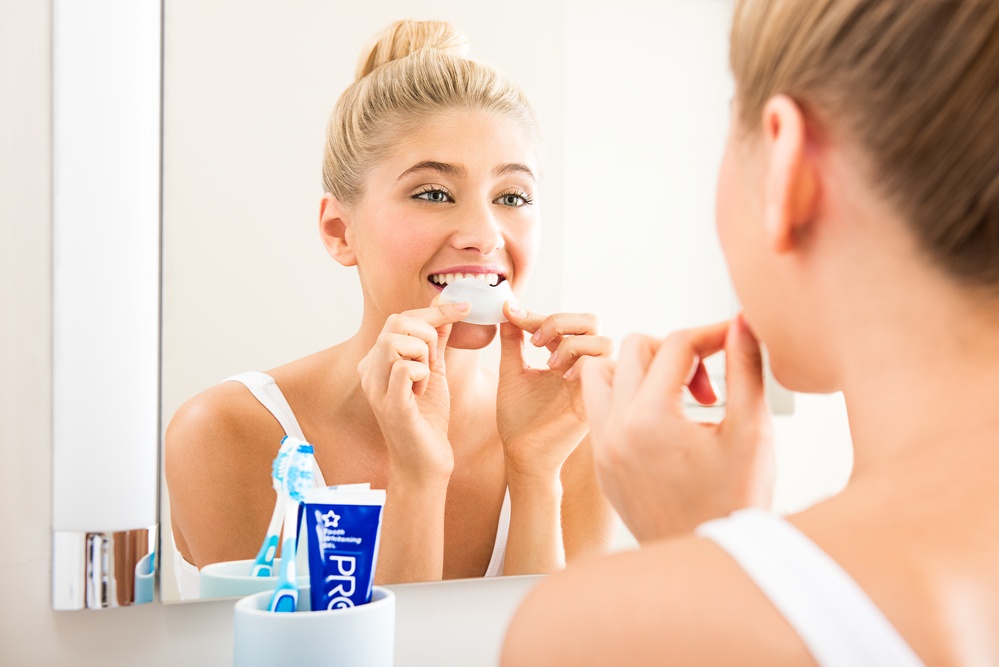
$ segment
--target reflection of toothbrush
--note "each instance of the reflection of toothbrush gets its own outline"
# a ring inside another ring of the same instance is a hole
[[[282,494],[284,498],[284,512],[282,556],[277,585],[269,605],[270,611],[283,612],[293,612],[297,610],[298,592],[296,558],[300,503],[304,501],[305,493],[312,487],[313,475],[313,446],[293,438],[288,438],[298,446],[287,458],[283,466],[282,485]]]
[[[282,491],[282,479],[290,457],[295,449],[297,442],[285,436],[282,440],[279,451],[272,465],[272,483],[276,493],[276,500],[274,510],[263,542],[252,567],[250,575],[257,577],[273,576],[273,564],[278,544],[280,531],[285,508],[284,495]]]

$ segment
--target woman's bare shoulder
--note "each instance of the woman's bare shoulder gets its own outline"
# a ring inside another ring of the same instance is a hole
[[[185,558],[199,566],[212,562],[244,557],[257,547],[239,527],[255,524],[259,519],[265,521],[273,500],[270,478],[271,462],[280,445],[283,430],[244,385],[234,382],[226,382],[203,391],[183,404],[170,421],[164,441],[164,470],[169,493],[173,530],[178,547]]]
[[[726,664],[780,666],[814,664],[806,646],[763,593],[725,552],[708,540],[691,536],[647,544],[640,549],[579,561],[561,573],[544,579],[529,595],[509,627],[502,665],[532,667],[561,665],[650,664],[691,665]]]
[[[993,631],[999,619],[999,517],[995,512],[995,466],[981,465],[981,471],[959,473],[942,466],[941,474],[904,471],[893,477],[867,477],[861,482],[852,481],[842,493],[787,518],[853,579],[926,664],[997,664],[999,644]]]
[[[172,449],[183,449],[187,455],[192,453],[190,444],[208,440],[222,444],[256,432],[273,420],[266,410],[243,384],[236,382],[224,382],[204,390],[184,403],[171,418],[166,431],[166,443],[168,457]]]

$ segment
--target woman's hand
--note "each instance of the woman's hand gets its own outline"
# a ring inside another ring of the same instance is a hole
[[[424,481],[446,482],[453,468],[453,454],[448,438],[450,399],[445,372],[445,348],[453,324],[467,315],[469,304],[439,304],[391,315],[387,320],[375,344],[358,365],[362,388],[379,423],[389,451],[390,476],[399,477],[418,483]]]
[[[508,321],[500,326],[502,346],[497,403],[497,425],[504,448],[509,475],[552,480],[557,478],[562,465],[587,432],[587,427],[577,364],[582,357],[610,356],[613,347],[610,339],[597,335],[597,317],[587,314],[554,314],[546,317],[513,307],[509,302],[503,308]],[[552,353],[546,369],[530,368],[524,357],[524,332],[532,334],[531,343],[537,347],[545,347]]]
[[[591,438],[601,487],[637,540],[644,541],[690,531],[702,522],[748,506],[768,507],[772,496],[774,463],[771,422],[764,394],[762,359],[759,345],[741,315],[730,322],[675,333],[663,340],[637,335],[625,339],[618,364],[603,360],[587,362],[582,370],[585,403],[592,428]],[[694,422],[685,416],[683,405],[684,386],[703,405],[716,401],[701,360],[723,349],[726,353],[727,415],[719,424]]]

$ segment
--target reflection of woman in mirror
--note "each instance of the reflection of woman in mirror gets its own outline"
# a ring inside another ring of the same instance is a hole
[[[329,254],[343,266],[356,266],[364,299],[361,327],[351,339],[263,374],[248,374],[206,390],[183,406],[171,421],[166,438],[166,467],[174,535],[186,580],[207,563],[255,557],[274,504],[269,468],[284,434],[296,434],[313,444],[322,485],[364,482],[388,490],[376,580],[385,583],[553,571],[578,555],[606,548],[614,516],[597,488],[583,414],[577,359],[610,353],[610,341],[597,335],[594,316],[567,313],[543,316],[506,304],[507,322],[498,327],[460,323],[468,306],[436,304],[443,285],[463,274],[494,282],[505,280],[521,294],[536,257],[539,226],[540,142],[536,117],[519,88],[491,68],[464,57],[464,38],[440,22],[397,22],[362,57],[356,81],[342,95],[330,119],[323,169],[325,191],[320,207],[320,232]],[[479,352],[498,332],[502,340],[499,374],[479,367]],[[531,368],[523,357],[526,343],[551,351],[547,369]]]
[[[503,665],[914,665],[999,664],[999,251],[999,4],[993,0],[741,0],[735,12],[730,54],[736,85],[730,134],[718,184],[717,230],[744,313],[732,322],[674,334],[664,340],[635,336],[623,344],[619,361],[587,360],[581,372],[601,484],[643,546],[639,551],[590,560],[541,582],[512,622]],[[854,474],[843,492],[787,519],[767,513],[772,477],[772,450],[757,338],[767,346],[774,375],[786,386],[802,392],[844,392],[854,443]],[[691,423],[681,412],[681,388],[710,401],[701,359],[724,349],[727,360],[727,414],[720,426]]]

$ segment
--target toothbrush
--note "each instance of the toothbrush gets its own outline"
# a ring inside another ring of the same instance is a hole
[[[250,575],[254,577],[265,577],[273,575],[273,565],[278,543],[285,506],[284,497],[281,491],[283,470],[289,458],[296,447],[296,442],[284,436],[281,441],[281,445],[272,465],[272,484],[276,494],[276,500],[275,505],[264,540],[253,564]]]
[[[294,451],[287,457],[283,466],[282,485],[282,494],[284,498],[284,514],[282,552],[282,558],[277,585],[269,605],[269,610],[275,612],[293,612],[297,610],[298,598],[297,569],[296,560],[299,506],[304,500],[305,494],[312,485],[313,477],[313,446],[290,437],[297,446]]]

